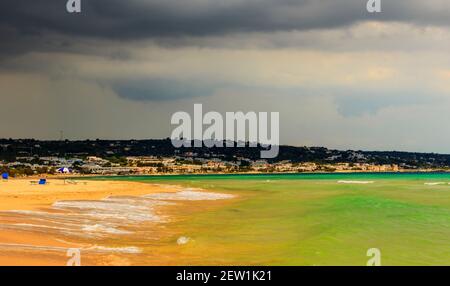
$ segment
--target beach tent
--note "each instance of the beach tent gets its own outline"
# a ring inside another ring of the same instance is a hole
[[[40,179],[38,184],[41,185],[46,185],[47,181],[46,179]]]
[[[3,173],[2,176],[3,181],[4,180],[8,180],[9,176],[9,174],[7,173]]]
[[[59,173],[64,174],[68,174],[72,172],[69,168],[63,167],[64,168],[60,168],[56,171]]]

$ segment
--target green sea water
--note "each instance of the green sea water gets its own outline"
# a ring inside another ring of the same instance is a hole
[[[450,265],[450,173],[377,173],[373,174],[297,174],[275,175],[211,175],[118,177],[114,179],[156,183],[175,184],[238,195],[238,199],[212,210],[199,212],[175,224],[183,236],[191,237],[191,242],[180,248],[178,255],[183,258],[179,263],[194,265],[365,265],[370,258],[367,254],[368,249],[377,248],[381,251],[381,265]],[[374,181],[369,184],[337,183],[341,180],[352,181]],[[432,186],[428,183],[441,183]]]

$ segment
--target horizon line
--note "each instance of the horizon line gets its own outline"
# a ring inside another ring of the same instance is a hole
[[[428,151],[410,151],[388,150],[378,150],[356,149],[345,149],[334,148],[322,146],[310,146],[302,145],[304,146],[285,144],[280,144],[277,146],[282,147],[305,148],[323,148],[327,149],[331,151],[338,151],[343,152],[347,151],[358,152],[376,152],[380,153],[387,152],[396,153],[394,152],[403,153],[428,154],[450,156],[450,153],[444,153]],[[89,138],[85,139],[46,139],[24,138],[6,138],[0,137],[0,141],[5,140],[11,140],[15,141],[24,140],[24,141],[29,140],[45,142],[59,142],[66,141],[72,142],[95,141],[152,141],[150,140],[158,141],[171,140],[170,137],[162,138],[157,138],[135,139],[102,139],[98,138],[92,139]],[[202,147],[182,147],[189,149],[204,148],[208,148],[204,146]],[[244,143],[250,143],[248,140]],[[233,148],[239,148],[237,147],[230,147]],[[236,143],[238,141],[232,141]],[[227,141],[226,139],[222,141]]]

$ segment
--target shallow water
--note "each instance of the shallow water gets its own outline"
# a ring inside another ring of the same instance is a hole
[[[383,265],[450,265],[450,173],[384,173],[342,174],[222,175],[151,177],[125,177],[116,179],[158,183],[169,183],[191,188],[204,188],[224,193],[237,195],[242,199],[213,211],[197,213],[188,220],[175,224],[181,233],[191,238],[179,255],[179,264],[208,265],[367,265],[367,251],[372,248],[381,249]]]
[[[101,200],[87,200],[55,201],[51,207],[37,211],[21,210],[4,211],[0,212],[0,230],[12,231],[48,237],[56,241],[60,241],[70,244],[77,244],[84,254],[138,254],[143,252],[142,247],[134,246],[134,242],[145,247],[147,243],[159,240],[161,235],[157,230],[172,219],[161,211],[161,207],[170,206],[177,206],[177,201],[205,201],[229,199],[235,197],[231,195],[207,192],[200,189],[187,189],[179,188],[179,191],[171,193],[158,193],[141,196],[110,196]],[[46,252],[58,252],[65,253],[68,248],[54,245],[47,245],[16,243],[2,243],[0,247],[1,251]]]
[[[106,178],[169,185],[177,185],[178,192],[145,195],[140,197],[126,196],[113,196],[97,201],[57,201],[51,208],[37,211],[13,211],[0,213],[0,230],[4,229],[26,233],[30,232],[79,246],[88,257],[105,258],[104,264],[128,265],[367,265],[367,251],[372,248],[381,249],[383,265],[450,265],[450,174],[444,173],[429,174],[413,173],[409,174],[349,174],[259,175],[151,176]],[[66,247],[47,245],[42,246],[6,244],[0,246],[2,251],[33,251],[41,254],[64,251]],[[100,264],[96,259],[91,264]]]

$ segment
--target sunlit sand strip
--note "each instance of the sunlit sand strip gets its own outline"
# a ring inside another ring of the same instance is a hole
[[[50,229],[71,231],[80,230],[80,226],[98,225],[97,220],[93,220],[87,215],[83,215],[75,213],[70,212],[64,213],[56,213],[37,211],[4,211],[0,213],[0,218],[7,218],[14,221],[22,221],[26,219],[27,223],[13,223],[7,225],[26,226],[45,227]],[[102,222],[104,226],[115,227],[116,224]]]
[[[0,229],[12,229],[33,231],[40,232],[58,232],[65,235],[77,236],[102,237],[109,234],[115,234],[120,235],[131,234],[132,232],[126,230],[120,229],[120,226],[125,225],[129,222],[130,216],[123,217],[120,221],[118,217],[120,213],[115,212],[103,214],[98,211],[86,213],[79,212],[77,213],[71,212],[55,214],[51,212],[19,211],[5,211],[0,213],[0,218],[4,217],[8,217],[17,223],[0,224]],[[146,219],[154,220],[155,216],[149,215]],[[138,216],[139,221],[142,221],[143,217]],[[109,216],[113,220],[106,220]],[[107,213],[107,210],[102,211]],[[146,209],[142,211],[148,211]]]
[[[132,246],[130,247],[107,247],[94,245],[90,247],[84,248],[80,248],[79,250],[86,253],[116,253],[133,254],[137,254],[143,252],[140,248]],[[16,250],[39,251],[48,251],[61,252],[66,253],[69,249],[65,247],[45,246],[41,246],[25,244],[9,244],[5,243],[0,245],[0,249],[5,250]]]
[[[180,185],[163,184],[152,184],[152,185],[163,189],[180,190],[184,189],[184,187]]]
[[[44,225],[40,225],[24,223],[18,223],[16,224],[4,224],[0,225],[0,230],[7,230],[26,231],[36,233],[48,234],[61,235],[72,237],[100,238],[107,237],[111,235],[125,235],[132,234],[132,232],[119,229],[98,224],[96,225],[85,225],[78,229],[72,229],[60,227],[55,227]]]

